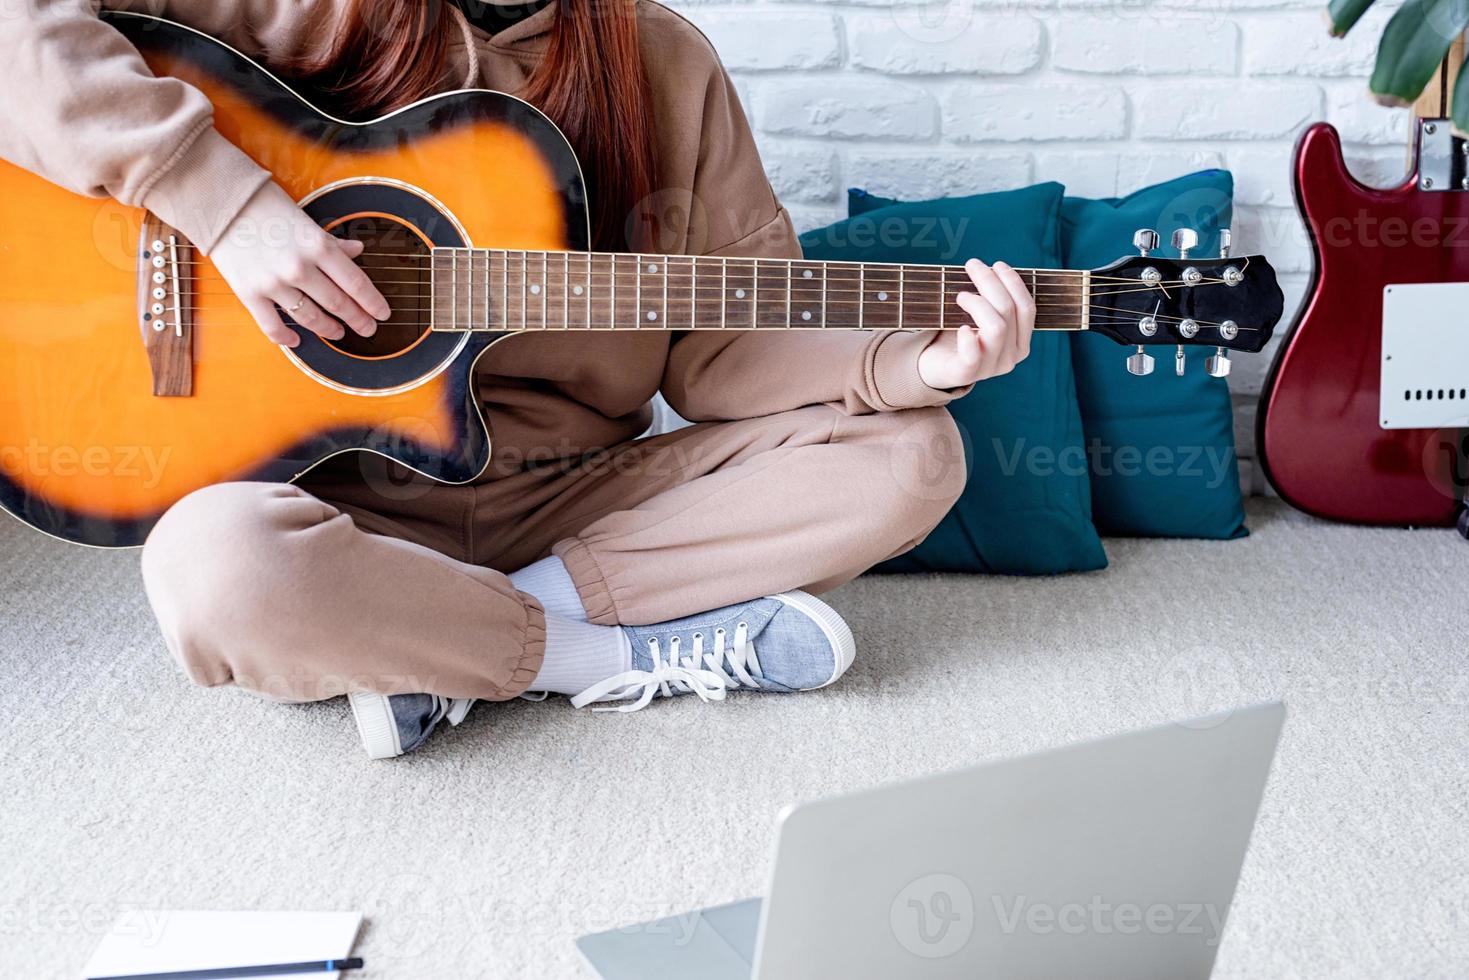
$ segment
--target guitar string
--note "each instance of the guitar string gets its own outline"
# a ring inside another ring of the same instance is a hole
[[[504,296],[513,294],[519,305],[528,310],[537,304],[536,295],[525,289],[524,284],[507,294],[508,282],[497,285],[487,282],[482,297],[476,297],[466,284],[462,290],[452,290],[446,301],[456,305],[462,295],[466,307],[477,306],[479,298],[488,302],[495,299],[497,294]],[[834,297],[849,304],[855,295],[859,302],[869,297],[883,296],[884,290],[838,288],[823,289],[821,298],[813,295],[803,297],[800,302],[813,302],[819,308]],[[1090,299],[1100,299],[1142,292],[1150,293],[1161,289],[1166,294],[1166,286],[1186,286],[1182,283],[1146,284],[1133,283],[1130,288],[1093,289],[1085,290]],[[689,291],[686,295],[669,297],[681,304],[687,302],[693,307],[701,300],[709,302],[717,298],[723,308],[729,305],[728,286],[721,288],[722,296],[709,298],[700,291],[715,288],[669,284],[668,288]],[[1048,290],[1044,292],[1037,287],[1033,293],[1037,306],[1074,307],[1082,294]],[[386,295],[401,301],[429,301],[431,306],[398,309],[423,312],[434,310],[432,302],[445,291],[431,288],[427,291],[390,291]],[[913,302],[931,306],[932,299],[925,289],[937,286],[945,290],[946,304],[950,289],[957,285],[946,282],[932,281],[914,284]],[[540,296],[539,303],[548,308],[553,300],[568,307],[582,304],[583,298],[572,299],[574,294],[565,292],[564,286],[559,290],[553,289]],[[227,287],[220,289],[203,289],[192,286],[190,293],[196,296],[233,296],[235,292]],[[611,303],[615,306],[626,301],[613,295],[599,297],[585,297],[586,302]],[[378,280],[375,285],[410,285],[423,286],[428,284],[412,280]],[[1223,280],[1202,280],[1188,288],[1227,285]],[[791,296],[775,300],[789,305],[797,301],[794,290],[778,290],[777,296],[789,292]],[[190,284],[204,282],[215,283],[220,281],[212,278],[185,277]],[[508,303],[496,302],[495,309],[514,309]],[[591,284],[595,289],[606,284],[599,281]],[[954,296],[970,290],[955,289]],[[900,290],[899,299],[900,303],[907,299]],[[615,288],[622,280],[614,280],[612,284]],[[749,301],[755,303],[757,298],[752,296]],[[752,292],[757,288],[756,284],[751,285]],[[736,302],[745,302],[742,296]]]
[[[796,282],[796,271],[841,270],[874,277],[873,282],[905,280],[915,276],[965,277],[964,267],[948,265],[822,262],[795,260],[731,258],[727,260],[703,257],[678,269],[674,263],[665,261],[666,270],[654,272],[627,268],[628,262],[585,264],[582,269],[589,275],[631,277],[672,275],[682,278],[696,278],[702,274],[711,278],[729,273]],[[452,261],[440,274],[490,277],[496,274],[525,276],[538,271],[564,279],[567,272],[574,272],[569,262],[553,263],[540,259],[541,269],[535,269],[536,259],[528,257],[539,253],[528,253],[527,259],[514,263],[470,262],[467,268],[460,268]],[[1068,281],[1089,280],[1104,283],[1139,284],[1138,277],[1107,275],[1095,270],[1027,268],[1015,268],[1022,278],[1041,276]],[[359,268],[393,271],[411,271],[404,263],[363,263],[354,261]],[[180,258],[177,265],[184,267],[213,265],[208,259]],[[421,265],[412,271],[435,272],[434,267]],[[814,275],[803,280],[815,286],[822,280]],[[710,264],[710,268],[698,269],[699,262]],[[797,269],[803,263],[816,269]],[[1249,264],[1241,259],[1242,272]],[[829,273],[821,278],[832,281]]]
[[[698,283],[701,277],[710,282],[727,280],[786,283],[814,290],[821,289],[822,279],[796,279],[768,270],[749,274],[731,268],[727,276],[714,272],[690,272],[642,273],[636,270],[593,270],[573,280],[572,285],[609,281],[647,281],[648,277]],[[1022,279],[1049,286],[1067,286],[1099,283],[1105,286],[1129,286],[1152,289],[1162,286],[1182,286],[1187,284],[1185,280],[1161,280],[1157,283],[1146,283],[1134,278],[1085,276],[1050,270],[1025,270]],[[931,285],[941,280],[945,282],[973,283],[959,270],[940,275],[924,270],[889,279],[865,277],[865,285],[872,287],[904,288]],[[513,270],[507,275],[501,270],[460,270],[475,281],[488,284],[503,283],[514,279],[535,284],[519,270]],[[366,265],[358,263],[357,267],[365,271],[394,272],[409,271],[397,266]],[[828,276],[825,280],[828,289],[852,289],[856,284],[849,279],[833,282]],[[395,280],[373,280],[428,285],[432,280],[421,276],[415,279]],[[223,277],[192,274],[180,278],[188,280],[210,280]],[[211,262],[179,261],[179,267],[210,266]],[[1205,277],[1195,285],[1223,283],[1224,279]],[[564,270],[549,270],[549,277],[565,281]],[[452,269],[440,274],[452,274]]]
[[[579,256],[590,264],[593,259],[614,266],[636,260],[638,264],[665,265],[688,263],[691,269],[699,263],[719,263],[784,264],[792,272],[797,267],[857,270],[872,272],[880,270],[899,270],[902,275],[908,270],[963,271],[962,266],[921,263],[869,262],[745,257],[730,257],[562,251],[541,249],[475,249],[447,247],[441,252],[450,256],[450,266],[457,266],[458,256],[469,252],[468,263],[472,267],[477,259],[484,259],[486,264],[498,257],[504,266],[512,255],[521,255],[521,265],[539,260],[543,266],[555,265],[570,266],[570,258],[553,259],[557,256]],[[1023,274],[1041,273],[1099,278],[1122,282],[1136,282],[1129,277],[1107,276],[1096,270],[1066,269],[1038,269],[1011,267],[1013,271]],[[367,250],[359,256],[385,257],[432,263],[440,257],[433,252],[402,253]],[[1243,272],[1250,264],[1250,256],[1237,259],[1201,259],[1197,261],[1236,261]],[[1160,257],[1154,261],[1176,263],[1190,260]]]
[[[1107,288],[1086,290],[1091,296],[1102,297],[1157,291],[1160,287],[1199,288],[1205,286],[1228,285],[1222,280],[1203,280],[1191,285],[1181,282],[1174,282],[1155,284],[1134,284],[1129,288]],[[447,299],[452,302],[455,296],[466,297],[470,295],[469,284],[465,283],[447,290],[430,288],[427,292],[412,293],[407,291],[396,293],[403,298],[432,299],[437,295],[448,293]],[[537,297],[525,301],[531,305],[564,295],[572,296],[563,288],[547,290],[544,295],[530,292],[522,286],[511,291],[516,298]],[[826,298],[877,295],[888,290],[856,289],[843,286],[824,290]],[[925,283],[905,283],[903,288],[913,287],[915,299],[921,301],[928,300],[919,290],[941,285],[947,294],[948,290],[961,284],[933,281]],[[675,285],[670,282],[669,289],[690,290],[688,296],[698,296],[701,290],[719,289],[728,294],[729,287]],[[489,282],[483,290],[474,290],[475,294],[484,291],[490,299],[494,299],[496,294],[502,294],[506,284]],[[410,285],[425,286],[430,284],[417,280],[373,280],[374,285]],[[194,289],[196,295],[221,295],[234,292],[228,289],[220,290],[208,290]],[[198,282],[213,283],[223,281],[210,277],[192,277],[182,277],[192,283]],[[603,286],[607,283],[601,280],[590,283],[593,287]],[[626,280],[620,279],[613,280],[613,285],[620,286]],[[803,301],[815,300],[816,296],[804,296]],[[1065,295],[1051,289],[1050,296]],[[1040,299],[1038,288],[1031,294]],[[955,292],[973,292],[967,289],[960,289]],[[599,302],[610,297],[595,297]],[[735,284],[736,289],[746,288],[739,284]],[[681,303],[686,297],[676,297]],[[576,302],[583,301],[579,296]],[[777,290],[783,294],[786,290]],[[793,300],[796,293],[792,291]]]
[[[900,292],[910,286],[917,290],[938,286],[946,290],[950,287],[949,278],[963,273],[961,268],[951,267],[885,265],[881,267],[898,270],[900,282],[896,285]],[[678,297],[679,302],[689,301],[692,312],[698,300],[701,287],[697,283],[699,270],[693,266],[699,257],[674,256],[662,258],[668,267],[661,274],[665,280],[672,278],[685,278],[692,281],[686,286],[681,284],[672,287],[681,290],[687,287],[690,291],[688,298]],[[1068,300],[1057,301],[1040,295],[1040,283],[1034,278],[1038,274],[1048,276],[1059,276],[1073,281],[1084,280],[1087,274],[1081,270],[1025,270],[1031,275],[1033,288],[1037,295],[1037,309],[1074,309],[1077,305],[1074,301]],[[593,286],[601,286],[605,280],[610,278],[614,286],[619,282],[630,278],[638,284],[642,283],[644,274],[642,270],[619,270],[614,262],[611,271],[600,271],[588,265],[586,283]],[[1186,285],[1180,281],[1171,281],[1154,284],[1141,283],[1135,279],[1116,278],[1115,281],[1127,283],[1131,289],[1089,289],[1092,298],[1102,298],[1136,292],[1150,292],[1161,287]],[[770,276],[775,270],[763,270],[754,266],[751,270],[752,276],[751,288],[755,290],[764,279],[771,278],[782,284],[789,283],[793,287],[799,285],[799,281],[780,275]],[[850,297],[854,292],[864,298],[872,293],[871,289],[859,288],[855,290],[839,284],[834,291],[828,281],[821,286],[824,298],[829,300],[834,292],[839,298]],[[1104,311],[1114,314],[1121,314],[1120,318],[1114,318],[1111,322],[1130,322],[1139,316],[1137,311],[1129,311],[1114,307],[1105,307],[1094,304],[1088,310]],[[523,312],[528,312],[534,303],[525,290],[525,277],[531,270],[523,265],[520,272],[521,283],[517,298],[522,301]],[[921,329],[933,329],[931,325],[922,319],[922,310],[915,310],[912,315],[903,317],[903,325]],[[499,289],[496,290],[487,261],[484,282],[487,293],[502,292],[508,285],[508,275],[503,277]],[[391,322],[392,317],[402,313],[414,313],[433,312],[433,307],[405,307],[397,306],[386,322]],[[429,293],[397,293],[396,298],[402,300],[417,300],[432,299],[435,291],[431,289]],[[377,285],[429,285],[420,279],[415,280],[378,280]],[[192,294],[200,296],[234,295],[231,290],[210,290],[194,289]],[[686,260],[688,267],[686,271],[680,272],[674,269],[668,258]],[[1224,284],[1222,279],[1206,279],[1194,284],[1194,287]],[[575,304],[568,293],[564,298],[563,316],[570,312],[570,307]],[[1161,315],[1153,318],[1166,322],[1182,322],[1184,318]],[[796,329],[802,329],[789,319],[785,321],[777,320],[772,322]],[[553,295],[548,292],[542,301],[548,313]],[[190,282],[211,281],[199,276],[184,277]],[[795,271],[795,264],[801,260],[787,260],[788,271]],[[926,307],[930,305],[927,296],[915,296],[915,300],[923,302]],[[909,276],[914,275],[937,278],[927,278],[910,283]],[[788,305],[794,297],[795,288],[785,290],[793,295],[786,299]],[[940,329],[947,327],[940,310]],[[872,286],[881,287],[884,283],[875,279]],[[632,329],[647,329],[639,322]],[[1055,281],[1047,281],[1044,286],[1056,286]],[[548,325],[538,329],[551,330],[557,329]],[[778,262],[786,260],[757,260],[761,262]],[[721,307],[727,307],[729,301],[721,300]],[[813,279],[810,289],[814,291],[817,287]],[[754,313],[757,319],[761,312],[754,308]],[[186,264],[205,264],[200,261]],[[569,253],[542,253],[546,255]],[[544,269],[541,271],[552,272],[556,270]],[[1202,321],[1200,325],[1213,325]],[[559,294],[553,298],[563,299]],[[1100,318],[1098,322],[1109,322]],[[652,276],[661,273],[647,273]],[[753,264],[756,260],[746,260]],[[960,284],[968,281],[960,279]],[[171,307],[166,312],[174,312]],[[466,288],[472,284],[467,281]],[[505,272],[510,271],[507,265]],[[1104,277],[1110,280],[1114,277]]]
[[[730,309],[728,303],[722,304],[717,317],[713,311],[695,309],[692,302],[681,299],[650,311],[666,317],[677,317],[682,311],[677,307],[687,305],[692,321],[707,322],[717,319],[744,318],[752,313],[757,316],[770,312],[768,304],[762,303],[760,309],[755,308],[752,301],[741,300],[736,302],[751,304],[748,310]],[[534,316],[546,320],[580,316],[584,306],[578,302],[562,303],[556,302],[537,310],[535,303],[523,304],[523,308],[495,306],[493,311],[507,323],[514,320],[518,311],[524,317]],[[1159,322],[1181,323],[1187,318],[1203,323],[1198,317],[1186,317],[1104,305],[1096,302],[1117,294],[1093,294],[1093,302],[1084,305],[1093,310],[1108,310],[1134,322],[1149,317]],[[898,319],[898,326],[906,325],[915,317],[962,310],[957,303],[936,304],[929,298],[919,303],[911,302]],[[1037,313],[1073,310],[1079,311],[1083,304],[1078,300],[1041,299],[1034,304]],[[445,312],[440,306],[406,306],[393,302],[390,296],[391,314],[382,323],[401,315]],[[812,314],[813,318],[829,320],[841,317],[851,311],[851,304],[848,300],[846,309],[825,307],[799,312]],[[649,311],[604,303],[601,311],[594,310],[590,315],[602,312],[606,315],[635,317]],[[227,290],[194,292],[195,297],[234,298],[234,294]],[[478,308],[464,310],[469,320],[485,311]],[[878,310],[864,312],[864,319],[879,320]],[[400,300],[422,300],[428,297],[399,296]],[[794,324],[798,317],[793,313],[786,318]],[[896,313],[895,305],[886,308]],[[172,313],[173,305],[164,308]]]
[[[472,251],[466,262],[499,260],[503,265],[512,256],[519,256],[521,263],[534,262],[550,265],[570,265],[572,256],[581,261],[615,265],[635,262],[640,265],[710,264],[741,263],[772,265],[785,265],[789,270],[798,267],[876,271],[881,270],[934,269],[962,270],[962,266],[919,263],[867,262],[771,258],[738,256],[722,257],[718,256],[660,255],[641,253],[586,252],[537,249],[492,249],[476,250],[449,247],[437,254],[430,252],[403,253],[366,250],[360,256],[383,257],[431,264],[439,260],[441,255],[449,255],[449,265],[457,264],[457,257]],[[1011,267],[1014,271],[1022,273],[1041,272],[1080,276],[1088,273],[1097,274],[1091,270],[1067,269],[1035,269]],[[1126,277],[1108,277],[1122,280]]]
[[[1166,322],[1181,322],[1188,318],[1162,314],[1147,314],[1115,307],[1105,307],[1091,302],[1090,307],[1094,309],[1107,309],[1133,319],[1139,319],[1145,315],[1152,315],[1154,319]],[[1076,309],[1080,306],[1079,300],[1040,298],[1036,304],[1037,310]],[[919,315],[936,310],[931,297],[914,297],[921,305],[906,312],[911,315]],[[403,313],[432,313],[437,308],[431,305],[414,307],[394,306],[392,315]],[[232,290],[192,290],[192,296],[225,297],[234,297]],[[1094,300],[1146,290],[1093,291],[1090,298]],[[564,316],[570,313],[573,307],[581,307],[581,303],[577,301],[556,304]],[[419,300],[432,299],[432,295],[420,293],[398,296],[404,300]],[[521,304],[523,314],[529,314],[536,305],[533,300]],[[554,307],[546,300],[543,304],[542,315],[550,313]],[[494,309],[508,313],[513,317],[514,307],[502,307],[498,305]],[[609,311],[616,315],[618,303],[613,302]],[[760,311],[754,307],[755,301],[753,297],[749,302],[757,316]],[[695,299],[689,299],[691,312],[697,312],[694,306]],[[948,310],[954,308],[946,301],[941,309]],[[721,302],[722,312],[727,310],[728,302]],[[476,303],[476,309],[467,310],[472,314],[479,312]],[[905,315],[902,320],[907,321],[909,316]],[[680,304],[686,300],[679,299]],[[827,315],[833,311],[826,310]]]
[[[876,279],[863,287],[826,283],[823,287],[814,282],[804,288],[814,293],[818,290],[828,298],[832,296],[870,295],[884,291],[882,287],[904,291],[910,288],[916,291],[937,286],[948,289],[952,286],[972,286],[972,282],[963,278],[952,284],[947,276],[942,279],[912,280],[905,278],[900,283],[886,283]],[[1129,288],[1091,288],[1087,291],[1096,296],[1107,296],[1138,292],[1146,292],[1173,287],[1200,288],[1204,286],[1229,285],[1222,279],[1205,278],[1191,284],[1181,280],[1171,280],[1154,283],[1143,283],[1133,279],[1117,280]],[[575,282],[573,286],[586,285],[595,288],[611,283],[614,287],[628,282],[635,286],[645,283],[643,276],[635,272],[594,273],[586,279]],[[373,279],[374,286],[393,285],[428,286],[430,291],[417,293],[418,298],[431,298],[449,283],[440,283],[438,288],[421,278],[401,280]],[[695,276],[686,275],[686,283],[666,282],[668,288],[697,292],[716,288],[712,282],[702,286]],[[489,294],[503,292],[509,282],[507,277],[497,280],[487,277],[477,280]],[[797,281],[784,277],[749,279],[751,289],[760,288],[764,282],[799,285]],[[1038,294],[1042,287],[1065,288],[1086,283],[1065,283],[1032,281],[1031,294]],[[217,282],[220,278],[196,275],[180,277],[189,282]],[[526,288],[527,282],[522,278],[516,294],[533,295]],[[466,281],[457,288],[467,294],[471,291],[471,282]],[[788,291],[795,295],[795,289],[784,290],[779,287],[764,286],[767,290]],[[742,280],[735,280],[734,288],[744,288]],[[717,288],[729,291],[726,283]],[[561,294],[548,291],[547,296]],[[400,294],[410,297],[415,294]]]
[[[666,306],[661,298],[654,302],[644,301],[638,311],[667,312],[672,315],[686,308],[704,318],[718,318],[721,307],[728,308],[731,315],[736,315],[740,304],[747,306],[755,302],[753,298],[731,299],[721,302],[719,298],[678,296],[669,294]],[[453,314],[454,302],[446,298],[436,306],[429,294],[408,294],[389,291],[383,294],[395,312],[409,311],[428,312],[438,309],[447,314]],[[568,302],[554,297],[544,303],[534,299],[528,302],[494,303],[492,310],[514,314],[523,307],[529,312],[538,312],[543,308],[552,311],[586,306],[575,297]],[[792,300],[792,313],[809,313],[819,317],[823,310],[834,313],[858,304],[852,297],[829,297],[827,303],[803,304],[798,300]],[[1075,308],[1082,304],[1083,296],[1041,296],[1033,298],[1035,308]],[[609,299],[595,301],[598,306],[621,313],[634,308],[633,298],[617,298],[615,304]],[[904,307],[907,312],[936,306],[936,300],[931,297],[908,297]],[[226,289],[191,290],[190,296],[211,299],[234,297],[233,291]],[[465,296],[457,305],[463,311],[483,312],[485,305],[477,300],[471,305]],[[880,305],[869,303],[866,313],[875,314],[898,307],[894,300]],[[1089,298],[1094,301],[1128,295],[1127,290],[1108,293],[1093,292]],[[785,306],[785,300],[761,296],[758,304],[766,310],[773,305]],[[958,291],[945,294],[943,308],[952,308],[957,305]],[[1150,311],[1144,308],[1134,311],[1139,316],[1149,315]],[[405,306],[404,303],[427,303],[420,306]]]
[[[971,325],[964,323],[951,323],[945,318],[934,320],[931,313],[921,313],[905,319],[903,327],[885,328],[866,328],[833,324],[804,326],[787,320],[753,320],[749,326],[742,324],[726,327],[671,327],[664,324],[649,326],[638,320],[621,326],[615,323],[599,321],[560,326],[549,323],[534,323],[523,326],[444,328],[439,332],[508,332],[561,333],[587,330],[665,332],[696,330],[703,332],[762,330],[806,330],[921,329],[955,330]],[[1138,319],[1133,312],[1114,307],[1092,305],[1088,307],[1089,322],[1111,326],[1135,325]],[[1080,326],[1057,326],[1037,324],[1035,329],[1043,330],[1080,331]],[[254,320],[238,319],[233,321],[223,321],[223,326],[254,325]],[[381,321],[392,326],[410,326],[422,330],[432,329],[432,324],[394,324],[389,321]],[[1219,322],[1195,320],[1201,329],[1221,326]],[[1182,323],[1184,318],[1156,316],[1161,322]],[[1237,326],[1241,332],[1257,332],[1257,327]],[[1169,338],[1149,343],[1173,343]],[[171,314],[175,308],[166,308],[165,314]]]
[[[573,279],[570,285],[583,285],[589,282],[621,281],[655,281],[710,283],[729,281],[734,284],[760,282],[788,283],[815,291],[822,288],[822,279],[798,279],[776,273],[772,270],[749,276],[732,268],[726,277],[714,272],[641,273],[636,270],[594,270]],[[1185,285],[1185,280],[1161,280],[1157,283],[1146,283],[1133,278],[1067,276],[1057,272],[1040,271],[1034,277],[1028,270],[1022,280],[1046,286],[1065,287],[1097,283],[1103,287],[1124,286],[1155,288],[1162,286]],[[875,288],[919,287],[940,282],[973,283],[958,270],[939,277],[932,272],[908,273],[899,279],[865,278],[864,285]],[[472,276],[476,283],[498,284],[514,280],[529,284],[540,284],[514,269],[508,276],[500,270],[475,270]],[[408,271],[400,267],[357,264],[357,268],[370,272],[398,273]],[[826,278],[827,289],[852,289],[858,284],[853,279],[835,280]],[[561,285],[566,281],[560,270],[549,270],[552,287]],[[428,284],[433,280],[421,276],[409,279],[373,281]],[[187,280],[212,280],[223,276],[192,274],[180,277]],[[204,262],[179,262],[180,267],[207,266]],[[1205,277],[1199,283],[1223,283],[1222,279]],[[461,286],[469,283],[468,270],[460,270],[466,273]],[[440,273],[442,280],[450,279],[449,273]]]
[[[797,271],[796,266],[805,264],[818,267],[856,271],[868,276],[891,275],[905,281],[912,275],[962,276],[963,267],[916,264],[905,265],[881,263],[865,264],[834,262],[807,262],[799,260],[731,258],[727,261],[730,271],[744,275],[773,276],[779,280],[790,280],[789,275],[783,275],[775,268],[755,268],[754,263],[770,266],[784,264],[787,272]],[[1038,275],[1074,280],[1090,277],[1091,281],[1110,283],[1136,284],[1140,281],[1136,277],[1108,276],[1089,270],[1041,269],[1015,268],[1022,278]],[[616,268],[614,263],[601,263],[615,266],[610,270],[590,267],[588,271],[593,275],[614,275],[623,277],[658,276],[674,274],[687,277],[696,277],[702,273],[712,277],[723,272],[724,268],[701,270],[692,266],[683,270],[672,269],[673,263],[665,260],[661,263],[670,266],[667,272],[644,272],[638,269]],[[483,271],[486,276],[502,271],[511,273],[536,271],[522,262],[519,270],[512,267],[507,270],[503,262],[498,269],[482,263],[480,268],[460,269],[467,275],[476,275]],[[359,268],[398,271],[407,271],[402,263],[357,263]],[[564,276],[567,270],[559,263],[547,264],[541,260],[548,274]],[[211,265],[207,260],[182,258],[177,262],[180,267]],[[701,262],[726,264],[726,260],[706,257],[696,257]],[[556,252],[543,253],[533,252],[526,256],[551,256],[569,254]],[[413,260],[432,260],[432,256],[401,256]],[[432,267],[420,266],[420,271],[433,271]],[[451,274],[457,270],[452,267],[441,271]],[[362,253],[387,256],[393,253]],[[742,270],[738,263],[749,263]],[[813,286],[820,281],[812,277]],[[1168,280],[1167,282],[1182,282],[1182,280]]]
[[[822,285],[818,280],[795,280],[781,276],[765,276],[758,279],[709,277],[703,280],[698,275],[660,276],[651,283],[655,285],[666,277],[670,283],[691,284],[697,289],[721,288],[725,285],[742,288],[745,283],[790,283],[797,290],[821,291]],[[935,285],[972,285],[972,280],[951,276],[915,280],[907,277],[901,283],[872,280],[863,283],[861,290],[931,287]],[[551,290],[564,290],[567,285],[576,286],[614,282],[648,282],[647,277],[633,272],[604,273],[594,271],[589,277],[576,279],[567,284],[564,278],[551,276],[561,281],[548,283]],[[1190,285],[1186,280],[1162,280],[1152,283],[1129,279],[1092,288],[1111,289],[1121,288],[1154,290],[1163,287]],[[484,284],[498,290],[511,283],[518,283],[521,288],[542,285],[537,281],[516,277],[497,276],[492,278],[480,276],[472,280],[477,284]],[[1088,285],[1084,280],[1069,281],[1037,280],[1035,285],[1056,288],[1074,288]],[[374,283],[433,285],[431,280],[419,277],[406,279],[374,279]],[[858,292],[856,282],[828,282],[827,291]],[[188,281],[219,281],[223,276],[190,274],[179,278]],[[1196,281],[1194,285],[1226,284],[1224,279],[1207,277]],[[446,276],[438,285],[449,286],[453,280]],[[469,279],[458,283],[460,290],[468,287]],[[395,269],[373,271],[398,272]]]
[[[1201,324],[1207,323],[1195,317],[1191,318],[1160,314],[1148,314],[1117,307],[1094,304],[1086,305],[1089,310],[1108,311],[1117,314],[1119,320],[1135,323],[1148,316],[1161,323],[1181,323],[1187,319],[1192,319]],[[932,304],[925,304],[924,308],[914,309],[906,311],[899,324],[891,328],[897,329],[919,321],[914,318],[931,317],[936,313],[942,314],[958,309],[957,305],[953,306],[945,305],[941,311],[934,308]],[[379,323],[390,323],[394,317],[404,314],[435,313],[435,307],[412,307],[394,306],[390,316]],[[535,311],[539,319],[549,324],[556,318],[556,314],[561,314],[561,320],[577,312],[569,307],[560,309],[553,307],[545,311]],[[1036,308],[1038,313],[1081,309],[1080,303],[1038,303]],[[772,322],[788,322],[793,326],[799,326],[801,322],[793,316],[786,319]],[[828,311],[827,320],[842,316],[842,311]],[[513,324],[508,323],[515,318],[513,310],[505,319],[508,329],[513,329]],[[174,312],[175,306],[165,306],[165,312]],[[636,314],[627,311],[628,318],[635,318]],[[753,310],[757,317],[766,311]],[[619,311],[608,311],[608,315],[617,315]],[[742,314],[737,311],[734,316],[743,318]],[[683,329],[677,325],[668,329]],[[155,315],[150,312],[149,319],[153,319]],[[863,329],[860,327],[850,327],[850,329]],[[469,311],[474,315],[480,311]],[[670,315],[667,311],[663,311],[665,316]],[[227,293],[213,295],[233,295]],[[527,315],[533,311],[527,310]]]

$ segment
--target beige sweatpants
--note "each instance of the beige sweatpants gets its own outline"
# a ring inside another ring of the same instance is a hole
[[[828,590],[923,539],[944,515],[963,487],[966,474],[958,432],[946,411],[936,407],[856,417],[819,405],[760,419],[704,424],[620,446],[591,458],[526,469],[472,485],[454,488],[395,478],[377,457],[352,456],[353,479],[324,475],[308,486],[236,483],[200,490],[171,508],[148,539],[142,559],[146,588],[169,648],[198,685],[234,684],[285,701],[321,700],[354,690],[505,700],[526,691],[544,657],[545,613],[534,598],[514,588],[506,574],[552,553],[563,559],[593,623],[638,625],[658,622],[788,589]]]

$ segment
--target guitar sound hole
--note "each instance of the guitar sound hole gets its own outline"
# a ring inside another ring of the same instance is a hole
[[[337,237],[362,241],[366,248],[357,262],[386,298],[392,310],[391,318],[380,323],[373,337],[363,337],[348,329],[342,339],[326,342],[328,346],[350,356],[367,359],[393,357],[417,345],[429,333],[428,312],[430,247],[411,226],[395,218],[377,215],[358,215],[328,228]]]

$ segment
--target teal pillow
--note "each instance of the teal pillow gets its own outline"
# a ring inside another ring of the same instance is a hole
[[[1173,348],[1154,349],[1158,369],[1147,377],[1134,377],[1124,370],[1127,350],[1098,335],[1077,334],[1072,337],[1076,384],[1090,454],[1094,520],[1103,534],[1230,539],[1247,534],[1235,445],[1231,397],[1227,382],[1207,376],[1203,362],[1212,349],[1188,347],[1184,377],[1175,375]],[[1065,198],[1061,220],[1066,268],[1095,268],[1130,253],[1133,234],[1139,228],[1157,229],[1167,254],[1174,254],[1166,244],[1175,230],[1187,226],[1200,235],[1196,255],[1218,255],[1219,229],[1231,226],[1233,176],[1226,170],[1208,170],[1149,187],[1120,199]]]
[[[969,482],[960,500],[930,536],[915,549],[878,567],[881,572],[948,571],[1044,574],[1104,568],[1107,560],[1090,515],[1090,491],[1085,471],[1083,438],[1067,336],[1036,336],[1030,357],[1009,375],[980,383],[970,394],[948,405],[965,439]],[[801,243],[808,259],[960,265],[970,257],[1006,261],[1021,267],[1055,268],[1060,262],[1059,212],[1064,188],[1049,183],[1014,191],[890,206],[802,235]]]
[[[1232,407],[1226,383],[1206,376],[1202,365],[1208,349],[1189,348],[1184,378],[1176,377],[1172,349],[1155,349],[1159,369],[1143,379],[1126,373],[1123,363],[1128,351],[1100,336],[1078,333],[1072,337],[1074,373],[1087,447],[1094,523],[1103,534],[1228,539],[1246,535],[1233,430]],[[1121,199],[1064,198],[1061,213],[1063,260],[1066,268],[1097,268],[1129,253],[1134,230],[1154,227],[1166,244],[1176,228],[1192,227],[1199,235],[1198,255],[1217,254],[1219,229],[1229,227],[1232,211],[1232,177],[1228,171],[1208,170],[1149,187]],[[848,195],[850,216],[892,205],[894,201],[853,188]]]

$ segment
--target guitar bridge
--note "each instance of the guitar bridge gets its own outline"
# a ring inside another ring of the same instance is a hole
[[[142,335],[151,370],[153,394],[157,397],[187,397],[192,395],[193,367],[193,270],[196,259],[195,249],[180,232],[148,213],[145,217],[140,238],[138,270],[138,306],[142,327]]]

